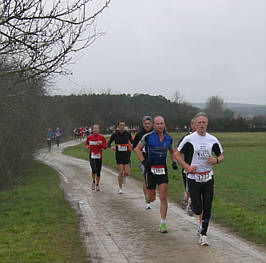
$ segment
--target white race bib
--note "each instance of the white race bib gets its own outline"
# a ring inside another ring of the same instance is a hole
[[[151,168],[151,172],[156,175],[165,175],[166,174],[165,169],[165,167],[163,166],[152,166]]]
[[[127,151],[128,149],[127,145],[118,145],[118,151]]]
[[[101,154],[99,153],[96,154],[96,153],[91,152],[91,158],[94,159],[101,159]]]
[[[199,174],[195,174],[195,180],[196,182],[200,182],[201,183],[206,182],[212,179],[212,172],[210,171],[209,173]]]

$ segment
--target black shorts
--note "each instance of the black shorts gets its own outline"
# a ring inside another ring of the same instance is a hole
[[[90,157],[90,164],[92,171],[93,174],[95,174],[100,177],[101,173],[102,163],[102,159],[91,159]]]
[[[162,175],[157,175],[152,173],[150,169],[145,169],[145,180],[147,189],[151,190],[156,189],[156,185],[159,185],[164,183],[168,184],[168,180],[167,167],[166,168],[166,174]]]
[[[116,151],[115,155],[116,159],[116,162],[119,166],[120,164],[125,165],[130,164],[130,156],[131,152],[118,152]]]

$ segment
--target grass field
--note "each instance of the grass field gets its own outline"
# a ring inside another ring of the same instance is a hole
[[[53,262],[60,263],[83,263],[88,262],[81,244],[79,234],[78,223],[73,210],[65,199],[63,191],[59,187],[59,178],[55,171],[37,161],[32,161],[30,167],[22,172],[22,178],[19,184],[8,191],[2,191],[0,194],[0,220],[1,224],[0,233],[0,263],[40,263],[49,263]]]
[[[215,180],[215,196],[213,206],[213,211],[212,220],[223,225],[228,227],[233,231],[251,241],[261,244],[266,245],[266,133],[214,133],[223,145],[225,161],[221,165],[214,166]],[[180,203],[181,197],[183,190],[183,185],[180,168],[177,173],[169,168],[169,185],[168,196],[172,201]],[[65,149],[64,153],[80,158],[88,159],[88,152],[84,148],[83,144]],[[115,168],[116,166],[113,152],[109,150],[105,150],[103,156],[103,160],[104,164]],[[131,176],[140,180],[141,176],[137,166],[138,162],[134,153],[132,153],[132,163]],[[175,146],[183,134],[172,133],[173,141]],[[170,159],[167,164],[170,166]]]

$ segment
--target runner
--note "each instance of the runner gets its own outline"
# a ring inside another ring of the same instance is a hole
[[[183,168],[182,170],[182,174],[185,191],[184,191],[182,199],[181,204],[182,209],[187,209],[187,211],[188,215],[193,216],[192,206],[191,204],[191,200],[188,189],[187,178],[187,174],[185,170]],[[190,132],[181,138],[178,144],[178,147],[182,141],[185,137],[186,136],[191,134],[196,131],[195,120],[195,118],[194,117],[191,121],[190,128]],[[184,151],[183,156],[185,162],[188,162],[188,159],[189,153],[185,152]]]
[[[48,146],[48,150],[50,153],[51,149],[53,136],[53,132],[52,132],[51,128],[48,128],[48,130],[46,134],[46,139]]]
[[[152,117],[150,116],[144,116],[142,120],[143,127],[135,136],[135,138],[133,142],[133,149],[135,149],[142,137],[147,133],[151,132],[152,130]],[[139,162],[139,168],[143,176],[142,178],[143,182],[143,191],[145,199],[145,205],[146,209],[150,209],[151,208],[149,199],[148,199],[146,183],[145,182],[145,168],[141,162]],[[147,158],[145,153],[144,150],[146,148],[143,148],[143,155],[145,159]]]
[[[60,139],[62,135],[62,134],[60,130],[58,126],[54,132],[54,135],[57,146],[57,148],[59,148],[60,140]]]
[[[168,206],[167,200],[168,178],[166,162],[167,154],[168,149],[170,151],[172,161],[174,158],[172,146],[172,139],[165,131],[165,123],[163,117],[158,116],[154,118],[153,131],[144,135],[139,143],[135,148],[135,152],[139,160],[145,168],[145,182],[146,182],[148,198],[150,202],[154,201],[156,197],[156,185],[158,185],[159,194],[160,202],[160,212],[161,216],[160,229],[159,229],[161,233],[167,233],[166,222],[166,218]],[[146,158],[145,160],[142,150],[145,146]],[[174,167],[177,167],[176,162]]]
[[[130,163],[131,145],[133,142],[132,138],[130,133],[125,130],[125,122],[121,120],[118,123],[118,130],[114,133],[111,136],[109,140],[107,145],[111,150],[115,151],[116,160],[118,168],[118,176],[119,194],[123,193],[122,187],[123,183],[123,181],[125,185],[126,179],[126,177],[129,176],[130,168]],[[113,141],[115,142],[116,146],[111,146],[111,145]]]
[[[223,149],[217,138],[206,132],[208,124],[208,119],[205,113],[200,112],[195,117],[196,131],[190,135],[186,136],[180,144],[175,152],[175,157],[187,173],[188,187],[192,203],[193,210],[196,215],[200,215],[203,211],[202,220],[200,216],[199,232],[200,236],[199,243],[202,247],[210,244],[207,240],[207,230],[211,216],[211,212],[213,196],[213,187],[214,183],[212,165],[223,162]],[[186,153],[187,157],[186,162],[182,158],[181,153]],[[216,158],[212,156],[213,152],[216,156]]]
[[[102,149],[107,149],[105,137],[98,133],[100,129],[99,125],[95,124],[93,126],[93,133],[87,137],[85,144],[85,148],[90,149],[90,153],[89,155],[90,160],[90,164],[92,171],[92,178],[93,180],[91,188],[93,190],[100,191],[100,187],[99,186],[101,174],[102,160]]]

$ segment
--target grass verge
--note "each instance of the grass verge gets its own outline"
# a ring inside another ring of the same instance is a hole
[[[0,233],[0,263],[12,263],[16,262],[21,263],[49,263],[53,262],[60,263],[83,263],[87,262],[87,258],[81,244],[77,220],[73,210],[65,199],[63,191],[59,187],[59,179],[57,173],[47,166],[37,161],[32,161],[29,167],[22,171],[22,179],[18,185],[12,189],[0,193],[0,220],[1,224]]]
[[[266,198],[265,194],[266,184],[266,149],[264,145],[259,145],[259,141],[263,142],[266,137],[265,133],[220,133],[215,135],[219,138],[225,149],[225,161],[224,163],[214,167],[215,179],[215,196],[213,204],[212,220],[229,228],[241,236],[258,244],[266,245]],[[169,181],[168,196],[171,201],[180,203],[182,193],[184,188],[181,176],[181,171],[175,172],[170,168],[169,171]],[[88,160],[88,152],[84,147],[84,143],[64,149],[64,153],[69,155]],[[114,153],[107,149],[103,154],[103,164],[116,169]],[[141,175],[138,169],[136,156],[132,152],[131,159],[132,165],[131,172],[131,176],[141,181]],[[175,144],[182,135],[173,134]],[[170,162],[168,159],[168,167],[170,167]],[[249,142],[246,141],[252,137]]]

